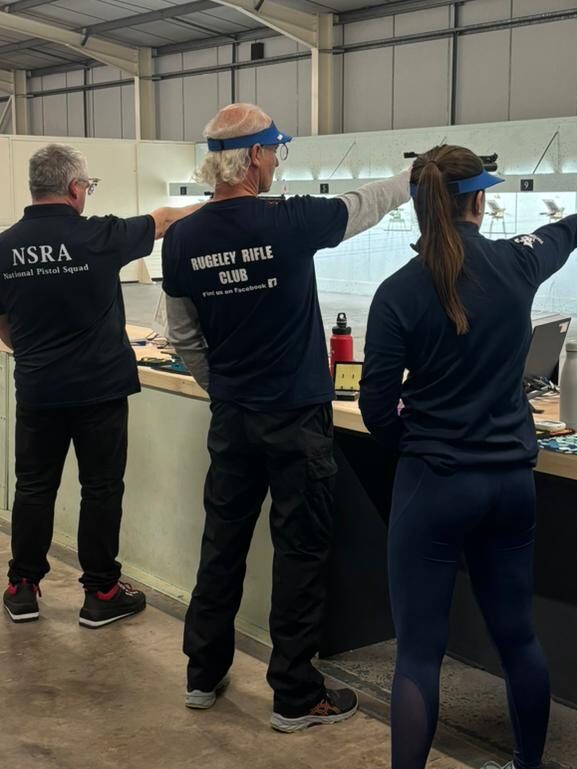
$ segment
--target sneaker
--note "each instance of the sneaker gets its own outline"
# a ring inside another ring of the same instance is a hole
[[[128,583],[118,582],[112,589],[105,593],[98,591],[94,593],[86,593],[85,600],[79,616],[79,624],[89,628],[95,629],[136,614],[144,610],[146,606],[146,599],[144,593],[134,589]]]
[[[39,619],[39,608],[37,598],[41,594],[38,585],[29,582],[25,577],[16,584],[10,583],[4,594],[3,601],[4,607],[12,621],[19,623],[35,621]]]
[[[343,721],[354,715],[358,708],[358,700],[356,694],[350,689],[333,690],[327,689],[322,699],[312,708],[305,713],[299,714],[285,714],[278,712],[273,712],[271,723],[272,728],[278,731],[289,733],[304,729],[317,724],[331,724]]]
[[[228,675],[221,680],[213,690],[206,692],[197,689],[190,691],[187,690],[185,697],[185,703],[186,707],[194,709],[210,709],[215,703],[218,695],[222,694],[228,686],[230,682]]]

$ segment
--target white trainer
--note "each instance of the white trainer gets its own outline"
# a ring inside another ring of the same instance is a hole
[[[196,689],[191,691],[186,691],[185,698],[185,706],[192,709],[210,709],[215,703],[218,695],[222,694],[228,686],[230,682],[229,676],[227,674],[212,691],[205,692]]]

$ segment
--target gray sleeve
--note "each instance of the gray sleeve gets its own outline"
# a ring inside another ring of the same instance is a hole
[[[197,382],[204,390],[208,390],[209,376],[209,369],[207,357],[208,347],[200,326],[198,313],[194,304],[188,297],[177,298],[166,295],[166,308],[168,328],[168,339],[183,360],[186,366]]]
[[[410,200],[409,184],[410,180],[410,170],[406,170],[400,174],[381,181],[367,183],[355,191],[339,196],[344,202],[348,211],[348,223],[343,240],[348,239],[376,225],[388,213]]]

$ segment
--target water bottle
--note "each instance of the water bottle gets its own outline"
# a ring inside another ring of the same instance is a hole
[[[350,326],[348,326],[346,313],[340,312],[337,316],[337,321],[332,330],[332,335],[330,341],[330,362],[331,374],[334,375],[334,366],[336,362],[348,362],[354,360],[353,349],[353,339]]]
[[[566,359],[562,371],[560,379],[560,418],[570,429],[577,429],[577,341],[570,341],[566,343]]]

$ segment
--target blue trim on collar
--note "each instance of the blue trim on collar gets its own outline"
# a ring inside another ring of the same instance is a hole
[[[216,139],[208,138],[207,141],[209,151],[214,152],[244,148],[249,148],[257,144],[265,146],[269,146],[289,143],[293,137],[287,134],[280,132],[273,121],[269,127],[259,132],[249,135],[238,137],[223,139]]]
[[[447,182],[447,187],[449,192],[454,195],[458,195],[483,190],[504,182],[505,180],[486,171],[475,176],[460,180],[455,180]],[[414,199],[416,197],[418,185],[411,183],[411,195]]]

